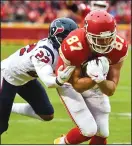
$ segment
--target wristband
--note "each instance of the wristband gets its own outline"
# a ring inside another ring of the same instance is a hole
[[[64,85],[60,83],[56,77],[56,83],[60,86]]]

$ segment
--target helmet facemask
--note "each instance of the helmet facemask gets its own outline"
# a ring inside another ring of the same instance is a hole
[[[86,35],[87,39],[90,44],[92,48],[95,52],[103,54],[108,53],[114,48],[114,46],[116,39],[116,30],[113,32],[108,31],[104,32],[100,32],[100,35],[98,35],[90,33],[87,32]]]
[[[61,41],[59,40],[57,36],[54,36],[59,45],[61,45]],[[60,39],[61,39],[61,38],[60,37]]]
[[[55,38],[59,45],[60,43],[60,46],[62,42],[67,36],[70,32],[71,31],[66,31],[65,29],[65,34],[61,33],[54,36],[52,37],[56,37]]]

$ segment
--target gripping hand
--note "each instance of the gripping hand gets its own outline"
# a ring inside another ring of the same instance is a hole
[[[88,76],[92,78],[91,79],[95,81],[97,83],[99,83],[103,81],[104,80],[106,80],[106,77],[108,73],[109,69],[109,62],[106,57],[98,57],[98,58],[88,62],[86,71]]]
[[[56,83],[60,86],[61,86],[70,79],[71,76],[75,68],[75,66],[68,66],[64,69],[63,70],[63,65],[61,65],[58,69],[58,76],[56,78]]]

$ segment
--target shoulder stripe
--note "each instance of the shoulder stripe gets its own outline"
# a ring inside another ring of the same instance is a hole
[[[48,47],[45,45],[39,47],[42,48],[43,48],[50,52],[50,53],[52,57],[52,64],[53,64],[55,59],[53,51]]]

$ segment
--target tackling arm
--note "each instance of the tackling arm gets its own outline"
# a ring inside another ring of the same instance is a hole
[[[53,71],[52,66],[49,64],[47,64],[36,59],[36,57],[32,56],[31,61],[32,59],[32,62],[34,65],[36,71],[39,77],[47,87],[52,88],[56,87],[54,88],[56,88],[63,85],[65,81],[66,82],[67,82],[71,76],[71,75],[75,68],[74,66],[70,66],[66,67],[63,71],[63,66],[60,66],[58,69],[58,74],[56,77]]]
[[[101,91],[105,94],[109,96],[112,96],[114,93],[118,84],[120,76],[120,71],[123,64],[123,61],[119,63],[114,65],[110,66],[109,71],[107,78],[108,79],[103,81],[99,83],[98,84],[98,85]]]
[[[76,68],[71,77],[69,81],[69,83],[71,83],[73,87],[77,92],[81,93],[93,87],[94,85],[95,87],[96,82],[92,80],[90,79],[92,78],[86,77],[81,77],[81,69],[80,68]]]
[[[51,88],[60,86],[56,83],[56,77],[53,72],[53,70],[51,66],[52,65],[47,64],[43,64],[43,66],[41,62],[41,64],[36,63],[36,58],[32,57],[32,61],[34,65],[36,71],[39,77],[46,86],[46,87]]]

